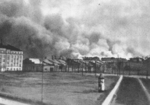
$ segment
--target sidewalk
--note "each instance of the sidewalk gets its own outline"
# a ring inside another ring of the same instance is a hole
[[[147,89],[139,78],[138,79],[138,80],[144,91],[150,103],[150,95]]]
[[[118,90],[117,91],[115,96],[111,102],[111,104],[109,105],[150,105],[149,102],[149,101],[143,89],[143,88],[138,80],[138,78],[134,78],[124,77],[120,85]]]
[[[29,105],[31,104],[27,104],[15,101],[3,98],[0,97],[0,105]]]
[[[103,105],[109,105],[113,98],[116,93],[117,90],[120,85],[121,82],[123,78],[123,76],[121,75],[115,86],[106,98],[102,104]]]

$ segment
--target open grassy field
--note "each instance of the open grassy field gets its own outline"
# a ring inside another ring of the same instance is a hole
[[[149,105],[149,102],[147,97],[146,94],[145,94],[143,89],[140,84],[136,78],[132,78],[124,77],[121,83],[117,93],[116,92],[116,96],[113,101],[111,105]]]
[[[109,76],[105,77],[106,91],[98,94],[98,90],[97,83],[98,82],[97,77],[78,74],[79,73],[69,73],[55,72],[51,73],[46,71],[43,75],[43,102],[47,104],[48,105],[98,105],[102,102],[118,80],[118,77],[114,76]],[[0,95],[3,96],[7,95],[13,97],[15,98],[13,99],[24,99],[36,102],[40,102],[41,100],[42,80],[42,73],[38,72],[32,72],[28,73],[16,72],[15,73],[11,72],[12,73],[1,73],[0,76]]]

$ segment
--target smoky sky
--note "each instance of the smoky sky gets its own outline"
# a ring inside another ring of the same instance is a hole
[[[127,58],[139,56],[148,56],[150,52],[150,34],[150,1],[148,0],[140,1],[142,0],[77,0],[60,0],[62,1],[54,0],[0,0],[0,38],[2,38],[4,43],[13,45],[23,50],[25,57],[42,57],[54,55],[60,56],[75,57],[89,56],[108,57],[123,57]]]

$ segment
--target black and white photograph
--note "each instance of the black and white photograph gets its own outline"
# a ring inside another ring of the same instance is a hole
[[[0,0],[0,105],[150,105],[150,0]]]

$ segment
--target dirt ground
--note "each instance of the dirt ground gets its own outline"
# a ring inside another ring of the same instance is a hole
[[[98,90],[98,81],[97,77],[93,76],[82,75],[81,73],[69,73],[55,72],[51,73],[46,71],[43,75],[43,102],[47,104],[48,105],[100,105],[100,104],[111,90],[119,78],[115,76],[107,76],[105,77],[105,81],[106,91],[104,92],[99,93]],[[42,73],[32,72],[28,73],[24,73],[20,72],[16,73],[10,72],[12,73],[1,73],[0,76],[0,93],[3,94],[9,95],[13,97],[17,97],[23,99],[27,99],[35,101],[41,101],[42,87]]]

